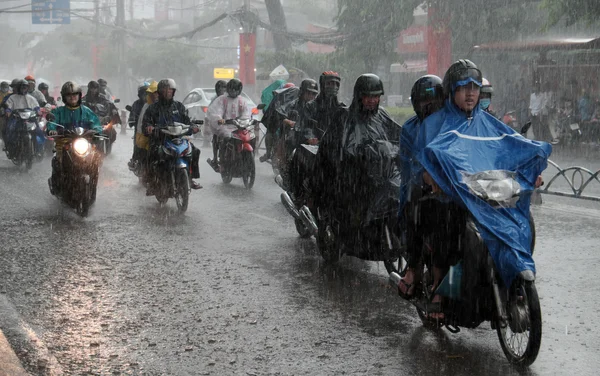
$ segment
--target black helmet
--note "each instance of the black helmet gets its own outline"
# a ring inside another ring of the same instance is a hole
[[[47,84],[43,82],[41,82],[38,86],[38,90],[41,91],[48,90],[49,88],[48,84]]]
[[[100,89],[100,86],[98,82],[96,81],[90,81],[87,86],[89,92],[89,89]]]
[[[102,87],[106,87],[107,85],[107,81],[101,78],[97,80],[98,84]]]
[[[238,79],[233,78],[229,81],[226,86],[226,89],[229,97],[234,98],[235,98],[241,94],[243,87],[243,86],[242,82]]]
[[[482,86],[482,76],[481,72],[473,62],[467,59],[460,59],[451,65],[445,73],[443,81],[443,87],[445,96],[451,95],[456,87],[465,85],[471,82],[473,82],[480,87]]]
[[[411,97],[410,97],[413,108],[417,116],[421,121],[434,112],[440,109],[443,105],[444,97],[445,99],[442,83],[442,79],[434,75],[426,75],[419,78],[414,84],[411,91]],[[421,105],[422,101],[433,100],[437,101],[424,108]]]
[[[14,78],[11,82],[10,87],[14,88],[15,90],[19,83],[19,81],[22,79],[16,78]]]
[[[138,86],[138,92],[137,94],[139,99],[142,100],[146,97],[147,94],[146,91],[150,85],[150,84],[151,83],[145,82]]]
[[[66,96],[70,94],[78,94],[79,97],[77,105],[81,104],[82,93],[82,89],[75,83],[71,81],[66,81],[63,85],[61,89],[61,96],[63,99],[64,103],[68,103],[66,101]]]
[[[337,96],[339,89],[341,79],[340,75],[336,72],[332,71],[325,71],[320,75],[319,80],[319,86],[324,96],[328,97]],[[326,82],[333,81],[337,82],[337,88],[326,87]]]
[[[354,99],[358,99],[361,97],[366,95],[369,96],[379,95],[380,96],[384,94],[383,84],[380,78],[374,74],[369,73],[360,75],[355,83],[354,90]]]
[[[215,84],[215,91],[217,96],[223,95],[226,91],[227,86],[227,82],[223,80],[218,80]]]
[[[14,88],[17,94],[24,95],[28,93],[29,89],[29,83],[27,80],[23,79],[19,79],[15,87]]]
[[[306,92],[311,92],[316,94],[320,93],[319,92],[318,86],[315,80],[311,79],[305,79],[301,82],[300,89],[300,95],[304,94]]]

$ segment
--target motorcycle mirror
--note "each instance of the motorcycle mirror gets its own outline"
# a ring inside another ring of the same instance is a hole
[[[266,105],[262,103],[258,105],[257,108],[259,110],[263,110],[266,106]]]
[[[118,98],[114,100],[114,103],[120,103],[120,98],[119,100]]]
[[[520,132],[521,135],[525,135],[528,131],[532,124],[530,120],[529,122],[525,123],[521,129]]]
[[[128,111],[131,112],[132,111],[132,107],[129,105],[128,105],[124,108]]]

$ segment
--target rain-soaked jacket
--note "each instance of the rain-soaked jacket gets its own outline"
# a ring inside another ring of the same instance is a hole
[[[188,125],[190,125],[191,121],[189,117],[188,112],[184,105],[180,102],[172,100],[170,101],[164,101],[159,99],[156,103],[149,105],[143,117],[143,133],[147,135],[147,127],[150,126],[161,128],[165,128],[172,125],[176,122]]]
[[[270,106],[265,110],[261,121],[265,126],[269,132],[274,133],[278,130],[281,125],[282,121],[288,117],[287,111],[289,108],[289,104],[298,98],[299,92],[299,87],[291,87],[289,88],[279,89],[274,92],[274,96]]]
[[[354,220],[363,225],[374,219],[397,214],[400,183],[400,175],[397,163],[398,143],[400,136],[400,128],[383,108],[369,115],[359,112],[358,106],[351,106],[348,110],[342,109],[333,115],[334,122],[321,140],[316,158],[313,192],[318,207],[335,206],[359,214]]]
[[[498,270],[505,284],[509,285],[519,272],[529,270],[535,272],[535,266],[532,258],[531,241],[532,237],[529,219],[530,213],[530,199],[537,178],[546,167],[548,158],[551,153],[551,146],[547,143],[528,140],[477,106],[473,111],[470,118],[448,99],[443,109],[427,117],[418,128],[413,145],[413,151],[415,158],[431,176],[448,197],[466,208],[473,216]],[[469,175],[488,170],[503,170],[513,173],[521,188],[521,194],[514,207],[494,207],[473,194],[467,185]]]
[[[32,109],[38,111],[40,106],[37,100],[32,96],[28,94],[24,95],[13,93],[6,101],[4,105],[7,111],[11,111],[21,109]]]
[[[240,118],[250,118],[251,114],[246,101],[240,94],[236,98],[232,98],[225,94],[220,96],[212,102],[208,108],[206,117],[213,132],[220,137],[230,137],[232,131],[236,130],[235,126],[225,124],[221,125],[217,124],[219,120],[228,120]]]
[[[86,129],[90,129],[100,133],[102,132],[102,127],[98,118],[91,109],[82,105],[75,108],[71,108],[67,106],[63,106],[54,109],[50,112],[54,115],[54,119],[52,122],[48,122],[47,129],[49,131],[56,130],[56,124],[62,125],[67,129],[71,131],[78,127]]]

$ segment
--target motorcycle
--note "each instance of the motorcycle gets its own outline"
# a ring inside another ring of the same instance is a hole
[[[299,219],[308,233],[304,236],[315,236],[318,249],[326,262],[336,262],[344,255],[352,256],[371,261],[382,261],[388,272],[399,272],[395,262],[402,246],[400,238],[395,230],[398,208],[389,200],[397,189],[395,185],[399,186],[399,175],[387,178],[383,178],[384,182],[375,183],[374,179],[365,180],[359,189],[366,194],[359,199],[350,200],[350,192],[339,192],[347,198],[326,203],[316,204],[312,193],[305,200],[306,204],[297,210],[296,205],[285,192],[281,196],[282,202],[295,219]],[[397,148],[388,141],[378,141],[368,147],[371,153],[381,159],[377,162],[367,163],[376,176],[382,176],[380,171],[394,170]],[[314,160],[318,146],[303,146],[308,152],[308,160]],[[297,222],[298,233],[303,237],[303,230]],[[366,156],[364,160],[373,160]]]
[[[246,188],[250,189],[253,187],[255,179],[255,169],[254,152],[256,140],[255,129],[258,126],[259,122],[250,118],[228,119],[225,124],[234,125],[237,129],[232,132],[231,138],[224,142],[219,149],[220,159],[220,163],[219,170],[215,169],[216,172],[220,172],[222,180],[225,184],[229,184],[234,177],[241,177]],[[212,166],[210,158],[207,162]]]
[[[76,210],[79,215],[83,217],[87,216],[90,208],[95,202],[101,157],[96,144],[104,142],[105,136],[99,135],[92,131],[78,127],[71,131],[66,129],[61,125],[56,124],[58,134],[52,138],[60,142],[66,141],[62,149],[62,167],[54,157],[53,162],[53,168],[57,173],[57,182],[49,178],[48,182],[51,194],[55,196]]]
[[[542,332],[542,324],[540,304],[535,284],[535,274],[528,270],[520,273],[510,286],[505,286],[484,241],[473,217],[469,215],[460,240],[462,257],[457,256],[437,288],[433,290],[433,267],[431,263],[430,251],[425,240],[418,268],[421,278],[410,301],[416,308],[418,314],[424,325],[436,328],[445,327],[452,333],[458,333],[461,327],[475,329],[487,320],[496,331],[503,351],[509,362],[523,366],[528,366],[534,362],[540,347]],[[494,207],[505,207],[519,198],[520,187],[515,178],[505,171],[487,171],[473,175],[467,184],[478,198],[487,202]],[[442,309],[444,316],[443,320],[430,319],[428,309],[435,294],[444,297]],[[389,272],[389,284],[399,291],[403,272]],[[437,199],[437,195],[429,194],[419,199],[417,206],[423,205],[427,200]],[[535,245],[535,232],[532,221],[532,252]]]
[[[6,155],[12,162],[20,168],[24,166],[26,170],[31,170],[34,159],[41,160],[43,157],[41,150],[45,141],[38,127],[38,118],[36,112],[31,109],[20,109],[13,112],[11,121],[15,122],[10,126],[13,127],[12,136],[12,140],[6,147]]]
[[[568,115],[560,112],[557,121],[557,137],[560,141],[562,143],[566,145],[574,145],[582,140],[582,131],[580,127],[580,118],[572,114]]]
[[[521,127],[516,116],[516,111],[512,110],[510,110],[505,113],[501,119],[501,121],[513,129],[513,130],[518,131],[522,128]]]
[[[159,149],[159,154],[158,161],[148,168],[154,169],[154,180],[147,183],[153,185],[156,191],[155,196],[158,202],[163,205],[171,198],[175,199],[178,209],[182,213],[188,209],[189,197],[191,191],[190,182],[190,175],[192,155],[192,147],[189,141],[190,131],[189,126],[184,124],[175,122],[172,126],[157,129],[156,132],[160,132],[165,139]]]
[[[100,151],[105,155],[109,155],[112,150],[112,144],[115,142],[117,133],[113,126],[117,123],[116,117],[119,115],[114,113],[109,113],[109,108],[99,103],[86,103],[98,117],[100,120],[103,130],[103,135],[106,136],[104,140],[100,145]]]

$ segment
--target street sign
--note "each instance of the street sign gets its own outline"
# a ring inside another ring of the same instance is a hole
[[[31,7],[32,5],[32,24],[70,24],[70,0],[32,0]]]
[[[214,68],[214,78],[217,79],[233,79],[235,76],[235,70],[232,68]]]

